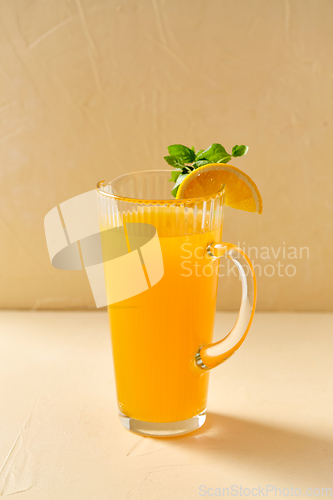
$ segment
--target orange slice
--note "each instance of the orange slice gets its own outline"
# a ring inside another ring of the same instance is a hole
[[[261,214],[263,207],[261,195],[256,185],[249,176],[239,169],[229,164],[216,163],[214,164],[208,164],[191,171],[189,175],[182,181],[179,187],[176,198],[178,199],[189,198],[194,198],[212,195],[217,193],[224,185],[225,189],[225,204],[230,207],[250,212]]]

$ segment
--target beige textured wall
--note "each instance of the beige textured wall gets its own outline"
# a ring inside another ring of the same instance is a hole
[[[179,142],[201,148],[220,141],[228,148],[244,142],[250,146],[250,154],[234,163],[256,179],[264,200],[264,215],[257,216],[228,209],[226,213],[224,239],[250,247],[272,247],[275,253],[281,247],[309,247],[309,259],[275,258],[271,250],[268,259],[254,259],[273,276],[259,276],[258,307],[264,310],[332,310],[332,227],[333,173],[332,163],[333,103],[333,2],[328,0],[105,0],[4,0],[0,4],[0,169],[1,185],[0,308],[94,308],[92,297],[84,272],[59,271],[51,267],[44,239],[43,220],[45,213],[61,202],[94,187],[97,180],[114,177],[122,173],[145,168],[165,168],[163,157],[167,145]],[[236,278],[221,281],[219,307],[234,309],[238,307],[239,284]],[[278,260],[282,266],[295,265],[296,273],[293,277],[278,276]]]

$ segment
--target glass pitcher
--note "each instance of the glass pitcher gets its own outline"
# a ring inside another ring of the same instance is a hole
[[[111,182],[101,181],[97,186],[101,235],[105,229],[124,228],[128,252],[138,252],[142,268],[140,276],[144,276],[146,283],[144,291],[114,303],[111,298],[114,288],[118,286],[104,257],[104,269],[106,289],[109,300],[108,312],[111,335],[117,396],[121,422],[126,429],[145,436],[173,436],[192,432],[204,424],[206,417],[209,371],[230,357],[240,346],[248,333],[254,314],[256,298],[256,280],[252,264],[244,252],[236,246],[222,241],[222,234],[225,192],[222,188],[216,195],[193,199],[171,199],[170,170],[151,170],[122,175]],[[239,316],[233,329],[220,341],[212,343],[217,292],[219,259],[223,254],[231,259],[238,269],[242,287],[242,295]],[[131,248],[129,232],[140,224],[156,229],[163,262],[162,271],[157,281],[150,272],[150,255],[139,248]],[[135,280],[136,274],[128,268],[121,281]],[[108,252],[107,238],[101,238],[103,255]]]

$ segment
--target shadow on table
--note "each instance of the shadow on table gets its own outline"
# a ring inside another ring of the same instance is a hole
[[[293,478],[305,479],[310,483],[317,481],[317,484],[322,484],[325,477],[331,477],[331,463],[333,447],[333,442],[311,435],[288,429],[263,424],[248,420],[212,413],[207,413],[207,420],[204,426],[200,429],[187,436],[168,439],[170,443],[191,449],[196,453],[205,453],[220,460],[222,465],[223,461],[231,458],[238,459],[243,463],[250,463],[252,467],[265,471],[279,470],[288,477],[292,471]]]

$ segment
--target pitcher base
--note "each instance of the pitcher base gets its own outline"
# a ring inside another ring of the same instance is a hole
[[[206,417],[206,412],[204,411],[199,414],[189,419],[180,421],[161,423],[147,422],[134,419],[123,414],[119,413],[121,423],[126,429],[142,436],[159,437],[170,437],[182,435],[195,431],[205,423]]]

